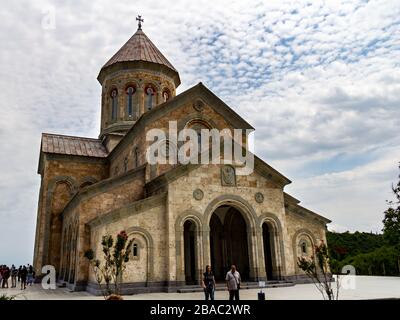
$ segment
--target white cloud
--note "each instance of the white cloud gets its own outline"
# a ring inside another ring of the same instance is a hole
[[[257,129],[255,147],[259,155],[294,181],[288,190],[312,209],[327,214],[338,228],[378,230],[385,199],[390,198],[390,184],[396,177],[396,164],[399,160],[400,138],[398,134],[400,97],[399,43],[400,9],[397,1],[250,1],[158,1],[152,0],[141,3],[103,0],[87,2],[41,0],[10,2],[0,13],[0,40],[2,47],[0,54],[0,109],[0,139],[3,156],[0,160],[0,218],[9,220],[10,228],[1,235],[0,258],[26,263],[32,251],[39,179],[36,173],[41,132],[53,132],[96,137],[99,129],[100,99],[101,88],[96,79],[101,67],[136,30],[135,15],[142,14],[145,20],[144,31],[180,72],[182,83],[180,92],[201,81],[222,98]],[[42,30],[43,10],[50,6],[56,9],[56,30]],[[15,233],[19,229],[24,246],[2,247]]]

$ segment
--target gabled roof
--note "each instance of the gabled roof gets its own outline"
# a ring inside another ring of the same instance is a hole
[[[108,154],[106,149],[102,143],[101,140],[97,139],[69,136],[54,134],[42,133],[41,151],[45,153],[72,155],[81,156],[102,158],[106,158]]]
[[[254,128],[231,108],[210,90],[200,82],[200,83],[185,91],[164,103],[157,106],[141,115],[132,127],[124,137],[110,153],[111,157],[119,152],[124,146],[130,142],[132,137],[145,128],[146,124],[157,120],[188,102],[193,101],[198,98],[202,99],[205,103],[211,107],[214,111],[222,116],[229,123],[235,128],[242,129],[247,129],[254,130]]]
[[[285,192],[284,193],[284,197],[285,207],[289,209],[289,212],[292,212],[298,214],[307,216],[313,218],[313,219],[321,221],[326,224],[332,222],[331,220],[312,211],[300,205],[299,206],[300,201],[292,196]]]

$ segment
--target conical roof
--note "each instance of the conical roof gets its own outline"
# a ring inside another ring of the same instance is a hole
[[[121,62],[125,62],[140,61],[149,62],[162,65],[167,67],[173,71],[178,72],[172,65],[152,42],[145,34],[141,29],[138,29],[134,35],[125,43],[103,67],[102,69],[106,68],[114,64]]]

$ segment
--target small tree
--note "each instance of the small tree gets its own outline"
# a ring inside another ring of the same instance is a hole
[[[331,269],[329,265],[329,261],[328,250],[326,245],[322,240],[319,245],[315,246],[314,255],[311,257],[306,256],[298,258],[298,262],[297,263],[300,269],[304,271],[306,274],[313,282],[317,288],[321,293],[324,299],[328,298],[330,300],[337,300],[339,295],[339,277],[337,277],[336,286],[336,294],[335,296],[332,284],[333,282],[331,276]]]
[[[385,216],[383,222],[384,226],[383,230],[384,236],[390,245],[400,245],[400,173],[399,175],[399,180],[396,186],[392,186],[392,190],[395,196],[396,200],[394,201],[388,201],[389,208],[384,212]],[[399,167],[400,170],[400,164]]]
[[[112,294],[120,295],[120,289],[124,270],[126,269],[126,263],[129,262],[131,249],[134,239],[128,240],[128,236],[125,231],[121,231],[117,236],[115,242],[112,236],[108,235],[103,236],[101,243],[103,254],[103,260],[95,259],[94,253],[92,249],[85,252],[85,256],[89,261],[100,289],[105,299],[109,298]],[[105,288],[103,288],[103,280],[105,284]],[[115,285],[112,287],[112,283]]]

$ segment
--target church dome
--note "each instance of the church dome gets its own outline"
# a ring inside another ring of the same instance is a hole
[[[106,75],[106,74],[122,69],[133,68],[150,69],[161,72],[171,77],[175,83],[175,87],[178,87],[180,83],[179,73],[159,50],[139,27],[135,34],[120,48],[102,68],[98,77],[99,82],[102,83]]]

